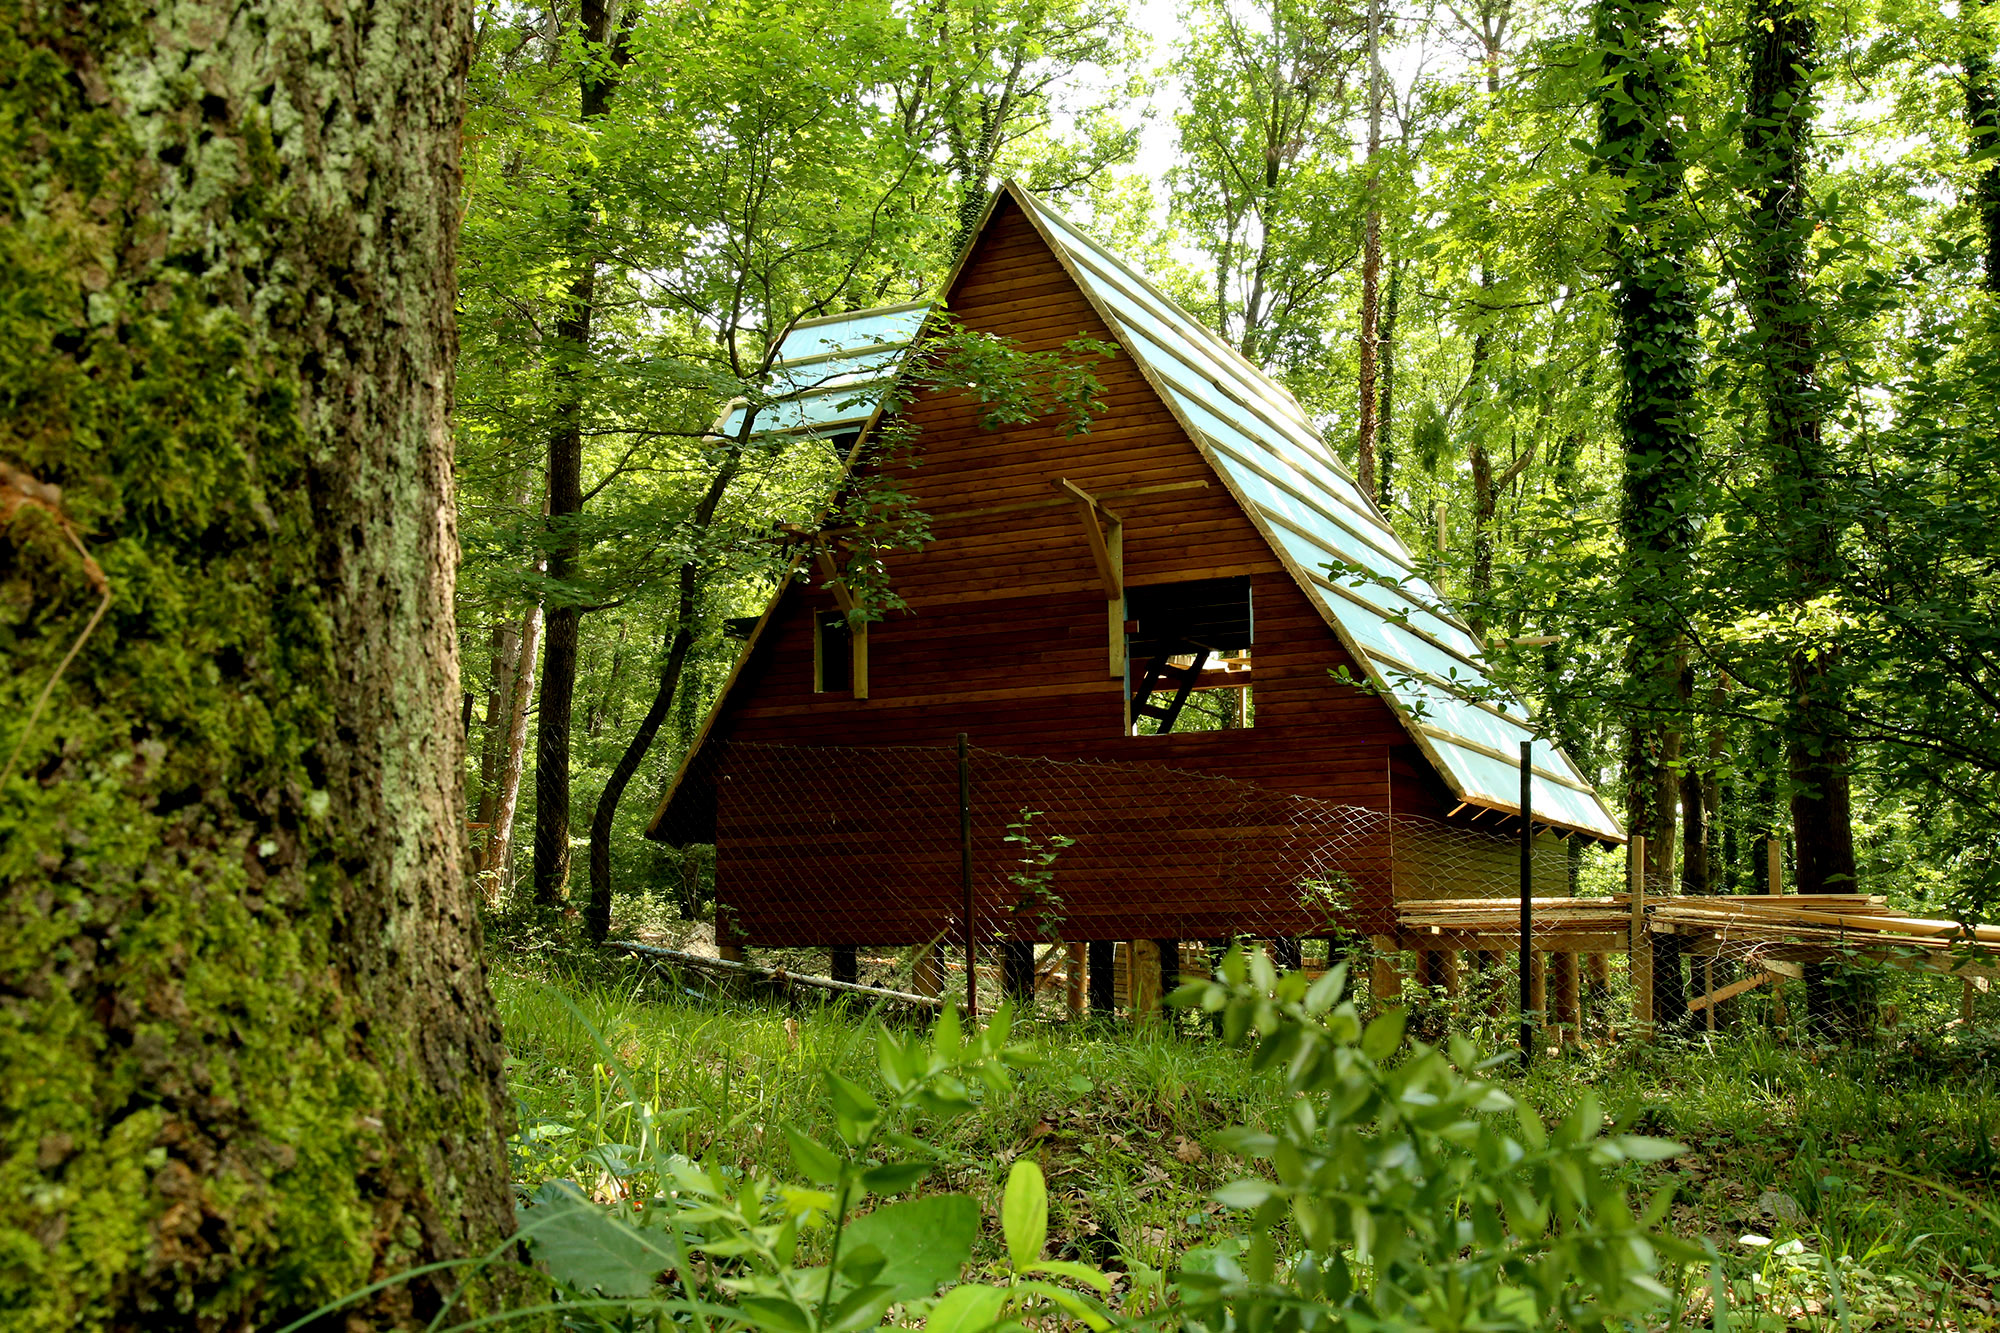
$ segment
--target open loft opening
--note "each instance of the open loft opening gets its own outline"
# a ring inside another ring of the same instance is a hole
[[[1135,736],[1163,735],[1178,732],[1246,729],[1254,724],[1252,686],[1254,611],[1250,577],[1239,576],[1181,581],[1126,588],[1127,734]]]

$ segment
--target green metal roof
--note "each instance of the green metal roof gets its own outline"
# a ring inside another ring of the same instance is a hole
[[[1618,821],[1568,756],[1525,724],[1526,706],[1490,681],[1479,641],[1416,570],[1412,556],[1372,500],[1363,494],[1295,398],[1121,259],[1011,180],[1000,189],[1019,203],[1094,304],[1118,341],[1160,393],[1226,486],[1241,504],[1457,798],[1466,803],[1519,813],[1519,742],[1534,739],[1533,812],[1537,820],[1613,840],[1625,837]],[[858,428],[872,416],[930,307],[920,304],[854,312],[801,325],[785,337],[756,433],[834,434]],[[739,401],[717,423],[716,434],[732,435],[745,408]]]
[[[1363,494],[1294,397],[1101,244],[1011,181],[1002,188],[1020,203],[1104,317],[1118,341],[1147,375],[1304,590],[1319,605],[1349,650],[1460,800],[1519,813],[1519,742],[1535,740],[1532,797],[1535,818],[1613,839],[1624,837],[1618,821],[1569,758],[1525,723],[1525,705],[1489,680],[1478,640],[1415,569],[1413,558],[1371,499]]]

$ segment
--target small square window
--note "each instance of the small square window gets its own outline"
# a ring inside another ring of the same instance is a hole
[[[853,687],[853,644],[852,633],[846,615],[840,612],[821,613],[816,620],[815,661],[815,691],[820,692],[848,692]]]
[[[1247,576],[1132,588],[1127,591],[1128,733],[1134,736],[1247,728],[1255,722],[1251,693],[1251,649],[1254,636],[1250,580]]]

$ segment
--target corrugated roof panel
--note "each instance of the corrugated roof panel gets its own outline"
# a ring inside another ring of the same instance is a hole
[[[1519,765],[1502,761],[1453,745],[1443,738],[1431,737],[1433,750],[1448,769],[1461,796],[1514,811],[1519,805]],[[1598,828],[1606,819],[1600,800],[1536,774],[1531,779],[1535,818],[1586,829]],[[1538,745],[1536,763],[1539,768],[1545,765]]]
[[[862,385],[838,387],[822,392],[767,404],[759,410],[754,433],[760,435],[811,430],[826,431],[842,426],[857,427],[871,416],[889,381],[877,380]],[[714,434],[730,439],[741,426],[745,406],[740,403],[732,406],[715,428]]]
[[[929,309],[928,303],[909,306],[865,310],[815,322],[793,329],[781,343],[779,360],[786,361],[851,349],[884,344],[907,344],[915,335]]]
[[[1519,763],[1479,752],[1481,748],[1511,755],[1530,734],[1525,717],[1518,723],[1399,670],[1395,664],[1490,693],[1477,642],[1446,610],[1434,588],[1415,576],[1409,552],[1333,455],[1296,400],[1110,252],[1033,197],[1015,190],[1068,258],[1072,270],[1106,314],[1127,350],[1159,381],[1184,421],[1207,441],[1211,462],[1257,510],[1276,547],[1308,576],[1301,584],[1363,655],[1363,666],[1443,769],[1442,775],[1461,797],[1514,810],[1519,798]],[[1623,832],[1600,798],[1535,773],[1530,778],[1538,818],[1614,837]],[[1580,772],[1557,747],[1542,741],[1536,745],[1536,766],[1587,786]],[[1398,583],[1395,589],[1356,575],[1361,572]]]
[[[758,435],[795,432],[834,433],[859,426],[873,415],[930,306],[926,304],[856,312],[796,328],[786,336],[765,391],[778,399],[759,410],[756,431]],[[741,426],[745,404],[733,403],[713,429],[715,434],[728,438]]]

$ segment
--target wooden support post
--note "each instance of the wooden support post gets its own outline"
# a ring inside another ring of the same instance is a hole
[[[1127,653],[1125,602],[1122,585],[1123,538],[1122,521],[1112,520],[1105,538],[1108,556],[1119,585],[1119,592],[1107,596],[1108,660],[1108,678],[1122,682],[1126,677]]]
[[[1975,1015],[1975,987],[1972,977],[1965,977],[1962,983],[1963,987],[1960,1006],[1959,1020],[1962,1027],[1968,1030],[1973,1026]]]
[[[1063,946],[1066,952],[1067,1009],[1071,1017],[1078,1017],[1084,1012],[1086,1001],[1086,988],[1087,980],[1085,946],[1076,942],[1069,942]]]
[[[1018,1009],[1033,1007],[1035,972],[1034,946],[1032,941],[1007,940],[1001,944],[1002,962],[1002,989],[1004,994]]]
[[[1717,970],[1715,960],[1712,956],[1701,958],[1700,965],[1701,976],[1698,985],[1699,993],[1712,999],[1705,1007],[1706,1030],[1712,1034],[1716,1031],[1717,1022],[1716,1015]]]
[[[1486,999],[1484,1011],[1490,1017],[1499,1018],[1505,1015],[1507,1008],[1506,988],[1501,979],[1504,972],[1505,953],[1498,950],[1480,950],[1473,953],[1477,983],[1484,988]]]
[[[1062,477],[1051,483],[1075,501],[1086,539],[1107,602],[1108,648],[1108,676],[1123,681],[1126,672],[1124,597],[1122,566],[1122,521],[1120,516],[1102,507],[1094,496]]]
[[[1532,949],[1529,954],[1527,1015],[1524,1019],[1524,1027],[1532,1023],[1539,1033],[1545,1033],[1549,1019],[1548,992],[1548,954],[1540,949]]]
[[[1630,897],[1630,926],[1628,962],[1633,996],[1633,1022],[1640,1040],[1650,1040],[1654,1033],[1652,939],[1646,915],[1646,838],[1633,834],[1628,844],[1628,889]]]
[[[1782,842],[1778,836],[1772,835],[1766,841],[1767,891],[1769,895],[1780,897],[1783,893]]]
[[[1374,935],[1369,938],[1372,947],[1371,980],[1371,995],[1374,1007],[1378,1012],[1401,1003],[1402,980],[1397,964],[1398,943],[1394,936]]]
[[[832,980],[850,984],[857,983],[859,979],[858,956],[855,946],[849,945],[833,945],[830,950],[829,976]]]
[[[1160,1007],[1161,959],[1159,945],[1150,939],[1127,941],[1129,1007],[1134,1024],[1150,1023],[1158,1019]]]
[[[934,941],[913,946],[911,953],[912,987],[913,993],[929,997],[937,997],[942,994],[944,983],[944,970],[938,947]]]
[[[1088,1003],[1092,1013],[1109,1014],[1114,1011],[1116,1002],[1116,946],[1111,941],[1092,941],[1087,944],[1088,978]]]
[[[1589,1007],[1603,1014],[1603,1003],[1609,994],[1611,969],[1610,955],[1599,951],[1586,956],[1586,971],[1587,975],[1585,992]]]
[[[1555,1018],[1561,1039],[1578,1045],[1582,1045],[1581,962],[1577,953],[1566,951],[1556,954],[1557,977],[1555,1007]]]
[[[1274,936],[1271,941],[1271,952],[1273,964],[1279,972],[1299,971],[1303,967],[1301,942],[1298,936]]]
[[[749,993],[750,980],[747,976],[740,974],[721,978],[717,983],[719,992],[726,996],[744,999]],[[739,944],[718,943],[717,954],[721,961],[742,964],[748,962],[747,950]]]

